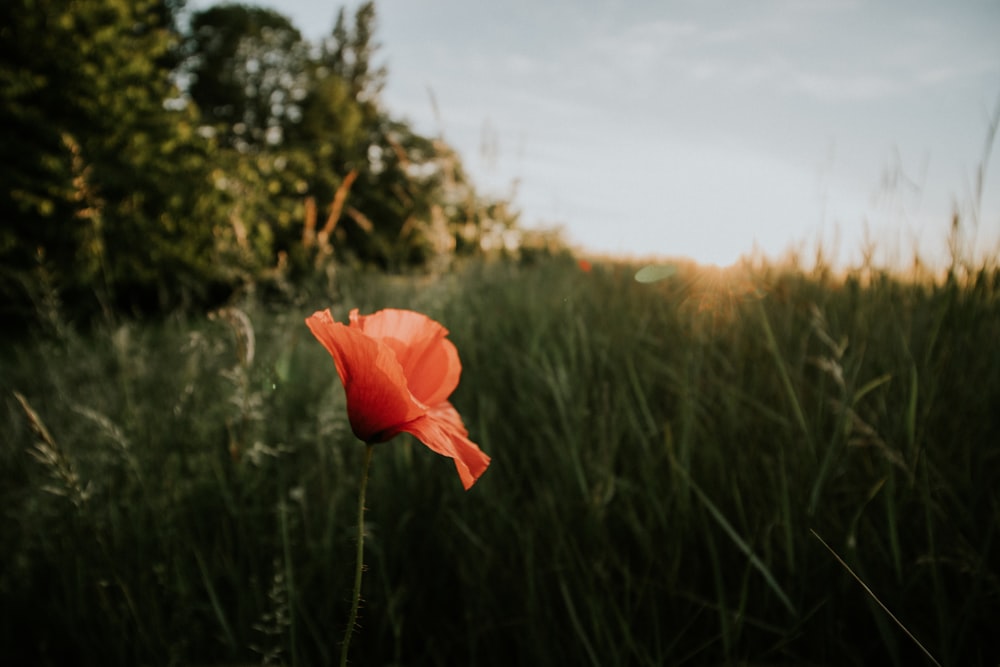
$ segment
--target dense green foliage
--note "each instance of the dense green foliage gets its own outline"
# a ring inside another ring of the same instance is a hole
[[[994,631],[1000,612],[1000,438],[997,339],[1000,334],[1000,277],[993,269],[939,283],[898,281],[875,271],[856,271],[844,279],[759,266],[746,274],[712,274],[684,269],[660,283],[638,284],[627,266],[600,265],[585,273],[570,260],[526,264],[475,263],[435,279],[400,279],[340,268],[328,293],[303,296],[300,305],[273,310],[249,300],[212,318],[177,315],[154,325],[110,319],[96,333],[78,334],[52,311],[47,329],[4,349],[0,369],[6,428],[0,460],[3,515],[0,641],[11,664],[329,664],[336,660],[353,574],[355,499],[363,447],[352,439],[333,363],[302,322],[306,314],[331,304],[336,316],[394,305],[424,311],[449,327],[465,366],[454,402],[493,465],[469,493],[462,491],[450,462],[403,437],[376,448],[369,487],[364,602],[352,653],[355,664],[455,665],[930,664],[924,655],[812,533],[828,543],[942,665],[995,665],[1000,658]]]
[[[217,277],[211,269],[212,231],[206,197],[210,191],[206,148],[194,135],[196,120],[190,108],[169,111],[163,103],[174,91],[170,79],[172,32],[169,6],[158,0],[94,0],[72,3],[44,0],[15,0],[2,4],[0,52],[0,220],[0,295],[5,317],[20,316],[26,302],[50,285],[58,286],[68,302],[92,301],[95,291],[105,303],[148,299],[168,280],[184,292]]]
[[[9,0],[0,10],[0,324],[37,318],[32,306],[46,294],[58,294],[73,320],[86,320],[98,312],[168,312],[176,307],[217,305],[236,290],[276,285],[280,289],[324,271],[331,258],[400,271],[418,266],[442,268],[457,252],[481,247],[460,242],[471,224],[477,242],[483,212],[497,203],[480,197],[464,176],[459,159],[444,142],[419,135],[384,108],[378,98],[387,72],[377,64],[375,4],[360,4],[352,20],[342,10],[327,39],[312,45],[281,13],[233,3],[196,12],[181,26],[178,0]],[[518,216],[512,212],[488,222],[514,228]]]

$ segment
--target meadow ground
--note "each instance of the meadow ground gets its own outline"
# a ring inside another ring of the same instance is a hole
[[[329,306],[340,321],[355,306],[365,313],[391,306],[422,311],[446,325],[463,361],[462,381],[452,400],[493,465],[469,492],[463,491],[451,463],[404,436],[376,448],[368,490],[363,603],[351,664],[380,665],[996,665],[1000,660],[1000,355],[1000,273],[991,268],[955,272],[949,279],[898,280],[868,267],[843,276],[762,265],[731,272],[679,269],[658,282],[636,282],[635,266],[597,263],[587,272],[569,257],[527,264],[475,263],[436,278],[401,279],[340,270],[326,286],[278,303],[249,297],[210,317],[183,312],[152,323],[106,318],[85,333],[60,321],[58,304],[40,304],[48,323],[28,337],[6,342],[0,356],[4,435],[0,449],[0,553],[0,662],[33,665],[334,664],[350,604],[359,477],[363,449],[348,428],[343,392],[331,359],[302,323],[311,312]]]

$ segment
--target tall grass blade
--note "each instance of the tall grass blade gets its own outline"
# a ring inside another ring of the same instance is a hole
[[[942,666],[933,656],[888,608],[850,567],[814,529],[809,529],[812,534],[833,556],[862,587],[868,594],[920,649],[931,662],[938,667]]]
[[[910,390],[907,405],[905,423],[905,430],[907,441],[907,454],[910,458],[909,467],[912,476],[914,467],[916,462],[915,454],[916,434],[916,423],[919,389],[918,372],[915,364],[911,364],[910,385]]]
[[[298,608],[294,574],[294,568],[292,556],[292,547],[289,532],[287,505],[283,497],[278,504],[278,514],[279,514],[284,567],[284,576],[287,588],[288,604],[289,639],[291,647],[292,666],[301,664],[298,656],[297,623]]]
[[[880,386],[888,382],[892,379],[892,373],[886,373],[873,379],[866,383],[853,394],[851,404],[855,405],[866,395]]]
[[[722,568],[712,531],[706,531],[705,535],[709,558],[712,566],[711,570],[716,591],[719,625],[724,653],[727,659],[731,659],[733,652],[733,632],[731,628],[731,616],[729,612],[725,592],[725,584],[722,574]]]
[[[895,471],[891,470],[888,477],[888,491],[884,495],[886,512],[887,530],[893,567],[896,573],[897,581],[902,581],[903,574],[902,559],[902,550],[899,533],[899,522],[897,516],[897,507],[894,501],[896,493]]]
[[[231,627],[227,619],[226,614],[211,579],[208,568],[200,551],[196,547],[193,552],[204,584],[217,619],[225,636],[227,647],[234,651],[237,647],[237,643]]]
[[[590,663],[595,667],[602,667],[603,663],[598,657],[580,621],[567,586],[565,579],[560,579],[560,590],[568,612],[573,629],[584,648],[590,660]]]
[[[784,360],[765,311],[762,302],[758,300],[757,304],[769,349],[775,360],[783,387],[786,393],[797,423],[811,452],[815,452],[815,447],[801,406],[787,370]]]
[[[779,450],[779,458],[778,462],[780,478],[780,489],[781,513],[784,530],[785,553],[787,561],[787,566],[790,572],[794,572],[796,568],[795,543],[793,531],[793,519],[791,507],[791,496],[784,450]]]
[[[739,535],[722,513],[691,477],[671,458],[671,465],[686,479],[687,483],[711,514],[713,518],[736,545],[748,558],[751,564],[761,573],[768,585],[783,604],[793,616],[797,615],[796,609],[788,596],[781,587],[767,565],[761,561],[752,549]]]

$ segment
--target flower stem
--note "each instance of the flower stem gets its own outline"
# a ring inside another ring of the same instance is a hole
[[[364,457],[362,474],[358,500],[358,519],[355,576],[352,600],[352,604],[341,650],[340,667],[347,667],[350,641],[355,627],[360,600],[363,569],[364,523],[365,497],[370,465],[374,448],[374,444],[367,444]]]

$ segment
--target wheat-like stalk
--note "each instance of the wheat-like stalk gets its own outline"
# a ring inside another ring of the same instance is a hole
[[[30,452],[33,457],[48,468],[52,477],[59,483],[55,485],[50,484],[42,487],[43,491],[68,498],[77,508],[85,505],[90,496],[90,487],[82,485],[72,463],[58,445],[40,418],[23,395],[15,391],[14,396],[21,406],[38,438]]]

